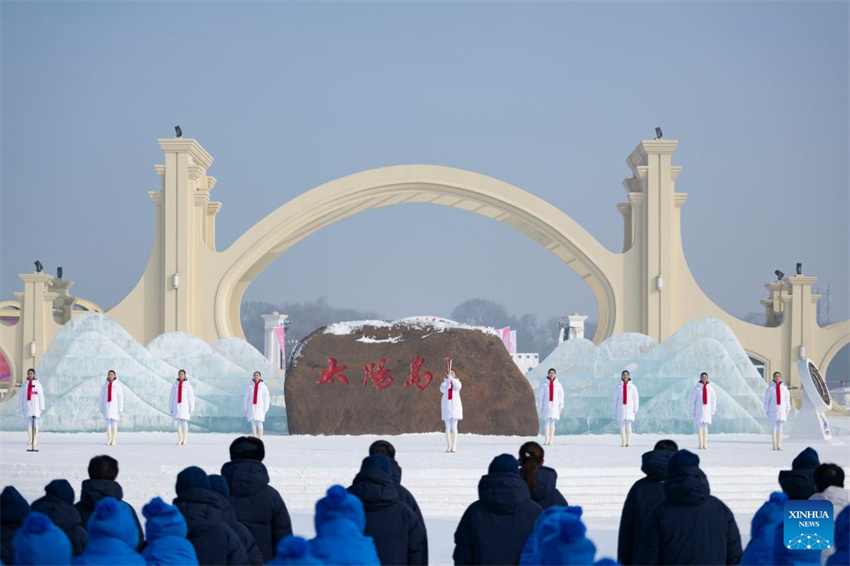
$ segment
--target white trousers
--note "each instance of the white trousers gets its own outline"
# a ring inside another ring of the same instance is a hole
[[[774,421],[772,422],[773,428],[773,432],[776,433],[782,434],[782,430],[784,422],[785,421]]]
[[[263,432],[263,421],[252,420],[252,429],[256,430],[258,434],[262,434]]]
[[[182,419],[177,419],[176,422],[177,424],[177,428],[186,431],[188,431],[188,420]]]
[[[446,426],[446,433],[457,433],[458,431],[457,424],[458,426],[458,419],[448,419],[444,421]]]
[[[620,428],[625,430],[626,432],[630,433],[632,432],[632,428],[634,421],[632,420],[618,420]]]
[[[700,422],[698,426],[699,430],[702,430],[707,431],[709,426],[708,423],[702,422]]]
[[[33,430],[37,431],[38,427],[38,417],[32,416],[33,417],[28,417],[27,422],[28,420],[28,427],[31,427]]]

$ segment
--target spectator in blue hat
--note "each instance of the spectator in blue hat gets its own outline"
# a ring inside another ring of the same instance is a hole
[[[26,516],[21,527],[17,529],[14,538],[14,564],[22,566],[38,566],[45,565],[68,566],[72,564],[72,550],[70,542],[64,532],[53,524],[47,516],[36,512],[31,512]]]
[[[596,547],[586,536],[586,528],[579,517],[571,513],[561,513],[549,517],[546,521],[547,525],[551,523],[551,530],[540,540],[541,556],[541,565],[584,565],[589,566],[593,565],[596,551]]]
[[[146,563],[142,556],[134,550],[139,541],[139,534],[134,520],[126,504],[111,497],[107,497],[98,501],[88,523],[88,544],[85,551],[73,561],[75,565],[102,566],[144,566]]]
[[[366,525],[366,518],[362,503],[358,498],[348,493],[342,486],[335,485],[328,489],[326,497],[318,501],[316,505],[315,523],[316,537],[309,542],[311,554],[327,565],[377,566],[381,565],[373,539],[363,535]]]
[[[776,564],[774,556],[774,537],[776,528],[783,529],[783,508],[788,499],[787,494],[780,492],[775,492],[770,495],[769,500],[762,505],[753,517],[751,524],[751,536],[750,541],[743,553],[740,561],[740,565],[771,565]]]
[[[535,522],[534,531],[530,534],[522,551],[519,564],[524,566],[539,565],[542,559],[540,543],[543,537],[550,532],[551,527],[554,523],[547,521],[551,516],[562,513],[570,513],[580,518],[583,511],[582,507],[578,506],[559,506],[555,505],[545,509],[538,516]]]
[[[145,528],[147,545],[141,554],[149,566],[180,566],[198,565],[198,559],[194,548],[187,538],[187,527],[185,519],[176,507],[168,504],[159,497],[155,497],[148,504],[143,507],[142,512],[146,520]]]
[[[31,510],[47,515],[56,526],[63,530],[71,543],[73,556],[78,556],[84,551],[87,541],[87,532],[83,526],[80,514],[74,506],[75,493],[72,486],[67,480],[59,479],[50,482],[45,488],[45,496],[34,501],[31,506]]]
[[[304,538],[295,536],[290,536],[281,540],[276,549],[274,558],[266,564],[269,566],[319,566],[325,564],[310,553],[309,543]]]

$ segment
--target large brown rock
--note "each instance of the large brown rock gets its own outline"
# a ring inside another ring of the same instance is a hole
[[[432,322],[416,321],[400,321],[392,323],[343,323],[317,329],[299,345],[288,367],[284,388],[290,434],[394,434],[442,431],[439,385],[444,376],[444,357],[451,357],[458,377],[463,384],[461,395],[465,415],[458,428],[462,432],[481,434],[535,436],[539,427],[532,388],[514,363],[500,339],[484,331],[447,323],[438,319]],[[331,365],[347,368],[343,371],[331,372]]]

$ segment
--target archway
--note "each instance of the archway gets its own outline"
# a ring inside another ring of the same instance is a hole
[[[272,212],[221,253],[226,259],[214,300],[216,332],[221,336],[243,336],[239,314],[243,294],[254,278],[273,261],[303,238],[343,218],[368,210],[407,203],[428,203],[457,208],[496,220],[521,232],[539,243],[587,282],[597,301],[599,322],[594,340],[598,342],[621,329],[623,270],[623,255],[610,252],[576,222],[557,208],[532,194],[491,177],[467,171],[437,166],[413,165],[383,168],[351,175],[325,184],[301,195]]]

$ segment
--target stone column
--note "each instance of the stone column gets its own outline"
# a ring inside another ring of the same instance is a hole
[[[791,292],[784,297],[784,316],[788,318],[789,330],[786,345],[786,360],[784,373],[789,387],[800,388],[801,384],[796,369],[797,362],[808,357],[808,351],[814,351],[814,334],[817,327],[817,305],[820,295],[812,294],[812,286],[818,278],[801,275],[795,275],[784,278]]]
[[[276,312],[266,315],[261,315],[264,320],[264,354],[275,369],[285,369],[285,360],[281,360],[281,349],[274,332],[274,328],[285,326],[284,325],[287,315],[282,315]]]
[[[24,381],[27,369],[31,367],[36,368],[48,346],[48,342],[54,334],[53,303],[60,295],[49,290],[54,277],[45,273],[19,274],[24,283],[24,291],[14,293],[21,303],[20,324],[22,328],[22,337],[21,350],[19,354],[18,375],[13,377],[13,384],[19,385]]]

